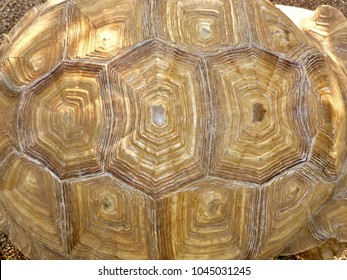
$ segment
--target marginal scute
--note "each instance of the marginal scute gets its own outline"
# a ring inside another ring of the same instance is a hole
[[[343,77],[337,77],[331,66],[332,61],[319,54],[311,53],[304,58],[303,62],[310,81],[312,90],[318,100],[317,113],[320,117],[316,123],[317,131],[311,153],[311,161],[324,172],[326,179],[330,181],[336,180],[341,173],[342,169],[343,161],[346,155],[345,146],[340,144],[343,143],[346,136],[346,125],[345,104],[339,82]]]
[[[125,183],[105,175],[94,178],[71,182],[65,185],[65,189],[67,196],[67,209],[70,230],[71,258],[108,259],[150,259],[157,258],[156,251],[156,240],[153,234],[154,230],[154,204],[153,200],[139,192],[131,189]]]
[[[68,0],[48,0],[47,2],[37,5],[28,11],[16,24],[10,31],[8,34],[5,34],[7,39],[4,40],[0,46],[0,62],[3,58],[2,55],[11,48],[11,44],[16,41],[16,39],[26,33],[28,29],[32,28],[32,26],[40,15],[42,13],[50,8],[55,5],[58,5],[63,2],[65,2]]]
[[[101,148],[105,139],[107,123],[107,95],[104,88],[105,81],[102,67],[86,65],[64,63],[48,80],[44,80],[28,92],[21,107],[19,118],[21,143],[26,153],[43,162],[51,168],[62,179],[93,173],[101,170]]]
[[[212,140],[212,148],[210,168],[211,175],[229,179],[261,184],[271,179],[280,173],[294,166],[307,160],[310,145],[307,134],[311,128],[306,126],[306,118],[310,118],[307,114],[307,98],[310,94],[307,90],[307,79],[301,69],[297,64],[252,47],[234,50],[207,58],[213,105],[215,112],[215,134]]]
[[[241,15],[242,11],[242,6],[240,1],[219,0],[215,1],[207,0],[196,1],[192,0],[185,1],[179,0],[171,1],[155,1],[154,8],[154,19],[160,19],[158,23],[154,25],[156,35],[172,42],[192,47],[195,49],[205,51],[216,51],[220,46],[238,45],[246,41],[245,37],[247,33],[242,29],[245,24]]]
[[[122,178],[129,183],[146,192],[155,194],[170,189],[177,188],[181,185],[201,177],[206,173],[208,128],[209,104],[201,60],[197,57],[191,55],[155,42],[151,42],[115,61],[110,66],[109,72],[111,83],[115,120],[111,137],[111,145],[106,153],[106,169],[116,176]]]
[[[0,163],[12,152],[17,144],[17,117],[16,119],[18,109],[19,101],[19,93],[12,91],[5,82],[2,76],[0,74]]]
[[[325,202],[317,211],[313,211],[313,213],[306,223],[287,246],[281,253],[286,255],[298,253],[314,248],[326,242],[333,241],[334,243],[343,245],[343,242],[347,242],[347,194],[343,197],[332,197]]]
[[[68,51],[68,58],[70,58],[109,59],[124,50],[124,49],[150,37],[151,31],[148,25],[149,19],[148,19],[150,0],[122,0],[118,1],[110,0],[104,0],[101,5],[99,1],[79,0],[74,0],[72,8],[69,18]]]
[[[339,198],[347,198],[347,170],[346,166],[344,166],[343,173],[341,177],[338,182],[337,186],[335,190],[334,197]],[[346,165],[346,162],[345,163]]]
[[[65,24],[66,2],[49,9],[43,9],[47,6],[43,6],[39,9],[30,13],[31,16],[26,17],[18,27],[21,32],[14,32],[10,33],[11,43],[3,46],[0,69],[9,80],[17,87],[25,86],[38,80],[50,72],[62,61],[64,52],[65,32]],[[30,26],[30,28],[19,28],[23,26]]]
[[[339,242],[333,239],[330,239],[319,246],[311,249],[307,251],[298,253],[296,257],[297,257],[304,260],[346,260],[346,253],[347,243],[345,242]]]
[[[9,238],[12,244],[15,244],[16,248],[25,256],[32,258],[33,257],[38,259],[41,257],[37,253],[36,247],[34,241],[29,237],[27,233],[24,232],[22,228],[19,227],[14,218],[10,216],[10,215],[6,209],[6,205],[2,203],[0,198],[0,230],[6,234]]]
[[[295,237],[306,224],[312,213],[325,203],[333,193],[334,184],[328,184],[321,180],[322,176],[316,176],[317,170],[307,167],[293,173],[277,180],[262,190],[262,198],[264,202],[262,210],[263,212],[262,217],[267,217],[262,220],[262,237],[257,257],[259,259],[267,259],[274,255],[280,254],[285,248],[288,243],[292,242]],[[296,242],[304,244],[306,240],[298,239]]]
[[[266,49],[282,54],[293,59],[297,59],[303,52],[310,48],[312,44],[310,42],[293,22],[270,2],[265,0],[247,0],[247,11],[250,22],[250,24],[255,27],[250,31],[253,33],[253,40],[258,44]]]
[[[160,200],[158,204],[157,215],[161,226],[159,230],[159,238],[163,251],[163,259],[243,259],[252,258],[254,252],[257,245],[256,238],[258,234],[257,229],[258,220],[257,215],[257,207],[259,196],[259,190],[254,188],[248,188],[240,186],[228,184],[220,180],[213,179],[209,179],[192,184],[188,187],[172,194]]]
[[[306,18],[299,23],[299,27],[309,35],[318,40],[329,52],[335,56],[335,59],[342,61],[347,71],[347,51],[346,47],[347,41],[347,20],[343,14],[340,11],[333,7],[325,5],[321,5],[316,9],[311,17]]]
[[[322,207],[318,213],[314,215],[311,221],[310,225],[312,229],[312,232],[318,232],[322,235],[324,235],[319,238],[326,240],[330,238],[336,239],[340,242],[347,242],[347,197],[342,198],[332,198]]]
[[[14,229],[19,239],[26,240],[24,232],[28,234],[28,238],[45,245],[57,252],[63,253],[64,249],[63,242],[61,238],[61,225],[63,218],[61,206],[62,196],[60,182],[47,170],[41,166],[23,156],[13,152],[2,165],[0,173],[0,190],[1,192],[0,203],[7,206],[5,212],[11,217],[15,218],[15,223],[20,229]],[[25,246],[31,247],[30,242],[26,242]],[[11,228],[5,228],[4,231],[11,231]]]

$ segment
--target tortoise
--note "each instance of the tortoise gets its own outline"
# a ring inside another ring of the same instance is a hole
[[[8,35],[0,49],[0,228],[25,255],[34,259],[266,259],[301,252],[328,242],[347,242],[346,107],[347,85],[347,20],[337,9],[323,5],[296,22],[267,0],[171,0],[167,1],[151,0],[52,0],[30,10]]]

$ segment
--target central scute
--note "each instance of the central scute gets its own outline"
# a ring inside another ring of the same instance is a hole
[[[207,156],[208,148],[207,137],[202,137],[208,130],[208,106],[209,102],[205,88],[201,60],[198,56],[194,56],[156,41],[152,41],[111,63],[109,70],[115,119],[110,146],[106,153],[106,170],[116,177],[141,190],[151,194],[155,194],[176,189],[192,180],[196,180],[205,176],[207,172],[208,163]]]
[[[252,47],[229,51],[225,53],[208,58],[208,67],[211,74],[210,80],[214,102],[214,114],[216,121],[216,134],[212,142],[212,148],[210,170],[211,175],[239,181],[261,184],[270,180],[280,173],[307,160],[308,143],[304,125],[305,121],[305,103],[304,98],[306,89],[305,84],[306,79],[300,67],[295,63]]]

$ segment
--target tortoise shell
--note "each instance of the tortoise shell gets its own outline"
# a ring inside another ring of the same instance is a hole
[[[0,227],[28,257],[39,259],[267,259],[279,254],[290,254],[311,248],[331,239],[347,242],[346,130],[347,58],[347,20],[336,10],[326,6],[320,7],[312,17],[305,18],[298,27],[282,12],[266,0],[172,0],[168,1],[150,0],[53,0],[34,8],[12,29],[0,49]]]

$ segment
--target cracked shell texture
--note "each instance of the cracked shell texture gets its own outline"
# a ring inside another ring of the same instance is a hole
[[[344,17],[327,7],[316,11],[319,16],[307,19],[298,27],[268,1],[207,0],[195,1],[121,0],[117,1],[53,0],[33,9],[16,25],[0,48],[0,227],[29,258],[44,259],[266,259],[282,253],[298,252],[332,239],[346,243],[346,150],[344,142],[346,135],[345,99],[347,79],[343,46],[346,34],[342,29],[326,27],[335,22],[345,23]],[[315,35],[325,19],[324,31],[321,37]]]

